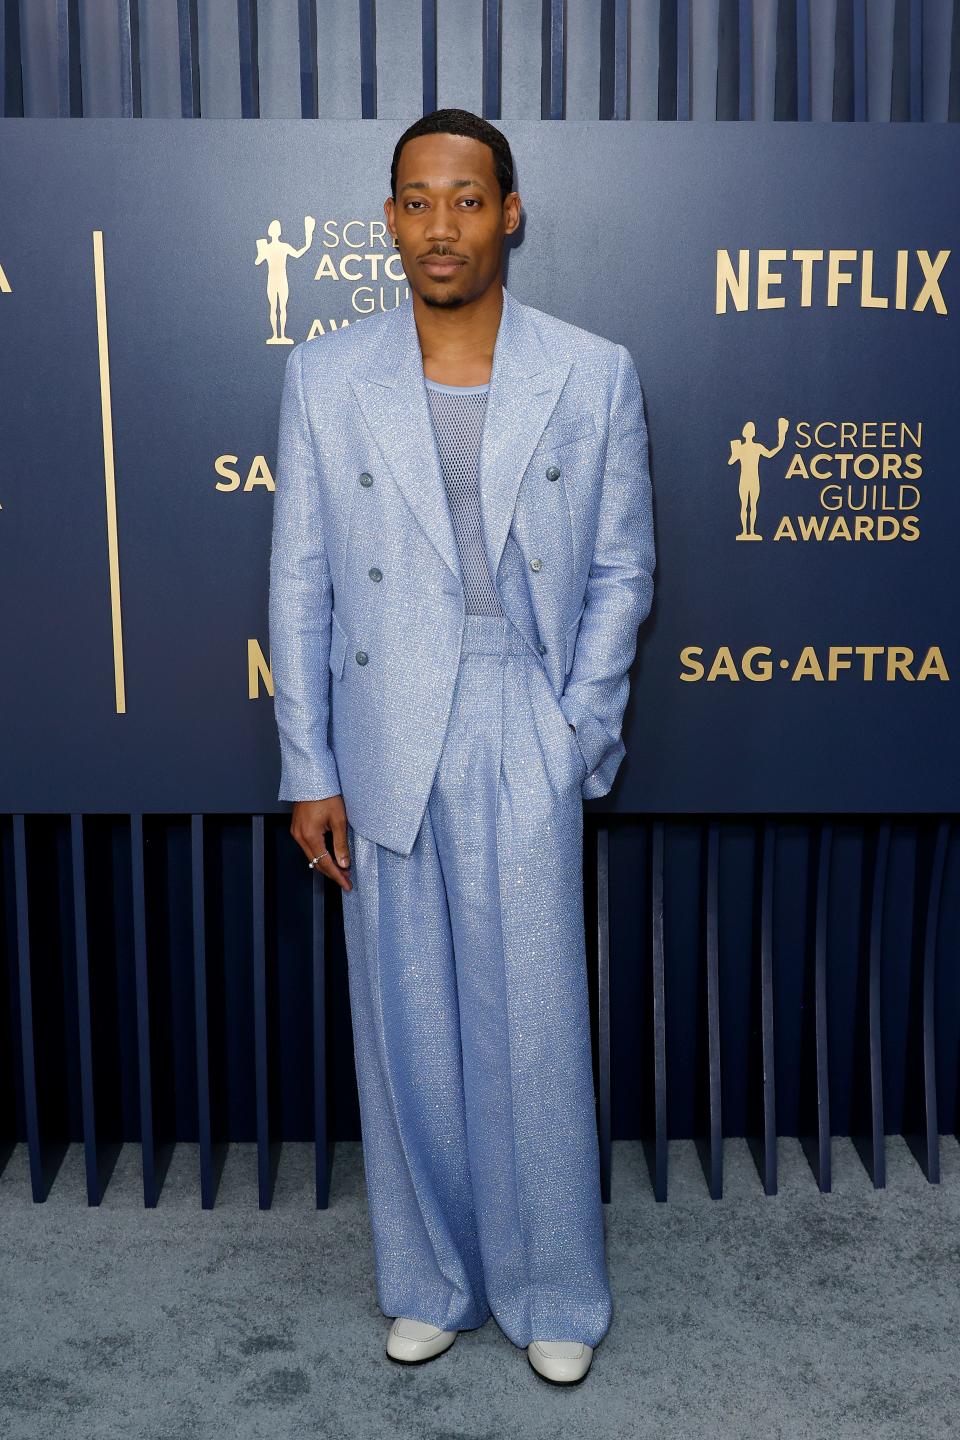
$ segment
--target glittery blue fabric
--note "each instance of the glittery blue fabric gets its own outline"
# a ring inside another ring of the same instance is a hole
[[[433,430],[411,296],[396,308],[294,346],[288,358],[281,401],[270,569],[270,659],[281,760],[280,800],[311,800],[340,793],[357,833],[408,856],[426,810],[449,720],[466,612],[464,582]],[[487,559],[501,605],[549,681],[552,698],[573,725],[584,763],[583,798],[607,794],[626,751],[620,734],[639,626],[651,607],[654,546],[647,441],[640,380],[626,348],[516,300],[504,286],[481,444],[479,487]]]
[[[450,1330],[478,1327],[492,1314],[518,1347],[537,1339],[581,1340],[595,1347],[609,1328],[613,1308],[606,1267],[589,1021],[582,886],[583,759],[544,668],[509,618],[475,614],[466,616],[449,722],[423,820],[408,856],[350,830],[352,890],[342,894],[367,1189],[374,1246],[377,1300],[385,1316],[407,1315]]]

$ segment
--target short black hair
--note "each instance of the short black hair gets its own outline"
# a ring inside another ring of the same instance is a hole
[[[444,108],[428,113],[412,124],[401,136],[396,144],[391,167],[391,194],[395,203],[397,196],[396,187],[399,158],[402,148],[408,141],[425,134],[447,133],[476,139],[488,145],[493,153],[494,168],[501,193],[501,202],[514,188],[514,167],[512,153],[506,137],[488,121],[471,112],[456,108]]]

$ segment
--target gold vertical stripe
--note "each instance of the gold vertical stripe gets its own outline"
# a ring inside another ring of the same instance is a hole
[[[116,713],[125,713],[125,694],[116,502],[115,478],[105,284],[103,254],[103,231],[95,230],[93,234],[99,369],[101,403],[109,565],[115,682]]]

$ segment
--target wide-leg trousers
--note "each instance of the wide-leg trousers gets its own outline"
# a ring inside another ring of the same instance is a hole
[[[385,1315],[413,1317],[446,1329],[471,1329],[493,1316],[518,1347],[537,1339],[569,1339],[597,1345],[609,1327],[613,1306],[606,1267],[586,968],[582,875],[584,762],[543,667],[509,618],[468,613],[448,727],[421,827],[408,857],[349,830],[352,890],[342,895],[364,1162],[379,1306]]]

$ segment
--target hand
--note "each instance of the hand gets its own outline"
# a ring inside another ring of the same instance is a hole
[[[319,800],[294,802],[291,833],[310,861],[319,855],[318,864],[314,867],[333,879],[345,891],[353,890],[349,875],[350,858],[347,835],[347,817],[342,795],[338,794]],[[333,855],[328,851],[325,837],[329,831],[333,836]]]

